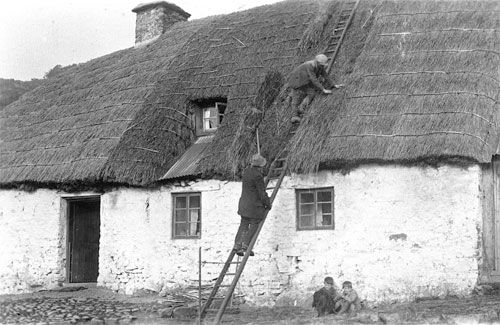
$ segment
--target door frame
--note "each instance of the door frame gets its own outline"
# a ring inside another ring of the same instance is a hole
[[[63,215],[64,221],[64,237],[63,241],[65,245],[65,261],[64,265],[65,269],[65,284],[71,284],[70,280],[71,278],[70,270],[71,256],[71,246],[69,233],[70,229],[70,222],[71,212],[70,210],[71,202],[82,201],[98,201],[101,203],[101,194],[78,194],[72,195],[71,194],[67,195],[61,196],[61,210]],[[99,211],[99,220],[101,217],[101,211]]]

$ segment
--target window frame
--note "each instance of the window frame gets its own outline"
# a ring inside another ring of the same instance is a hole
[[[198,112],[196,115],[199,117],[196,117],[197,122],[195,122],[196,128],[196,134],[199,136],[212,134],[216,132],[219,128],[224,118],[226,112],[227,106],[227,102],[222,101],[218,100],[220,101],[215,101],[207,105],[199,106]],[[208,120],[212,120],[215,126],[215,127],[209,129],[205,128],[205,122]],[[205,117],[205,112],[211,109],[215,109],[215,116]]]
[[[333,185],[328,187],[312,188],[295,189],[296,197],[296,230],[299,231],[322,230],[335,230],[335,191]],[[331,225],[325,226],[318,226],[315,218],[313,227],[307,227],[301,226],[300,222],[302,217],[300,207],[301,209],[301,204],[300,197],[302,193],[314,193],[314,202],[313,200],[314,207],[314,211],[313,216],[316,216],[317,212],[317,208],[319,203],[328,203],[328,201],[322,201],[318,202],[318,192],[327,192],[327,191],[331,192],[331,215],[332,221]]]
[[[177,192],[171,194],[172,198],[171,218],[172,222],[172,228],[171,237],[173,240],[180,239],[200,239],[202,231],[202,197],[201,192]],[[190,224],[195,222],[191,222],[189,218],[191,214],[188,212],[192,210],[199,210],[199,220],[195,223],[199,224],[198,228],[199,234],[197,235],[188,235],[184,236],[176,235],[176,224],[187,224],[187,229],[190,230]],[[187,220],[184,222],[177,222],[176,219],[177,214],[175,213],[179,210],[187,210]],[[176,208],[176,199],[179,197],[186,197],[186,208]],[[199,208],[190,208],[190,198],[195,196],[199,197]]]

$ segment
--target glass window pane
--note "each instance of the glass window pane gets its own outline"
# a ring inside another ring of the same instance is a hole
[[[314,225],[314,216],[302,216],[299,218],[300,222],[300,227],[313,227]]]
[[[317,226],[331,226],[332,224],[332,215],[323,215],[322,218],[322,222]]]
[[[314,213],[314,204],[301,204],[300,207],[300,215],[313,215]]]
[[[206,107],[208,108],[204,108],[204,118],[210,118],[217,117],[217,109],[214,107]]]
[[[187,210],[176,210],[175,215],[176,216],[175,219],[176,222],[186,222],[187,220]]]
[[[204,125],[205,130],[207,130],[216,129],[218,125],[217,120],[217,118],[210,118],[205,120]]]
[[[200,215],[200,210],[196,209],[192,209],[191,211],[190,209],[190,220],[188,221],[193,222],[198,222]]]
[[[331,214],[332,212],[331,206],[332,207],[331,203],[319,203],[318,206],[318,213],[327,214]]]
[[[188,227],[187,229],[188,224],[186,223],[179,223],[174,225],[175,229],[175,236],[184,237],[188,235]]]
[[[190,223],[190,231],[189,235],[192,236],[199,236],[200,230],[200,224],[197,222],[193,223]]]
[[[194,195],[196,196],[190,196],[189,199],[189,207],[192,208],[199,208],[200,206],[200,196],[198,195]]]
[[[186,202],[187,200],[186,196],[177,196],[175,200],[176,204],[175,205],[176,208],[186,208],[187,204]]]
[[[332,192],[330,191],[319,191],[318,193],[317,191],[318,201],[319,202],[331,202],[332,200]]]
[[[314,202],[314,193],[301,193],[300,196],[300,203],[310,203]]]

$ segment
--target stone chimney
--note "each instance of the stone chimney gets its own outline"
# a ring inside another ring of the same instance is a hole
[[[136,13],[136,29],[135,44],[137,45],[153,41],[166,31],[174,24],[178,22],[186,21],[191,15],[176,5],[165,1],[156,1],[154,2],[146,3],[137,5],[132,11]]]

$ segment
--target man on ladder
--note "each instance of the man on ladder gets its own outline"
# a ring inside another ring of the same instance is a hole
[[[318,54],[313,60],[307,61],[296,67],[290,74],[288,84],[292,89],[291,93],[292,101],[292,106],[295,114],[292,118],[292,123],[297,123],[301,121],[301,118],[305,111],[305,108],[312,102],[318,91],[320,91],[325,94],[331,94],[332,92],[328,87],[339,88],[343,85],[335,85],[328,76],[326,72],[326,68],[328,65],[328,57],[323,54]],[[322,79],[325,86],[321,83],[320,79]]]
[[[249,245],[249,244],[258,228],[260,222],[266,216],[266,210],[271,210],[271,203],[267,193],[263,175],[263,169],[266,165],[266,159],[259,154],[254,154],[251,159],[251,166],[244,170],[242,180],[242,191],[238,208],[238,213],[241,217],[240,225],[235,238],[235,244],[234,249],[239,256],[243,256]],[[254,252],[250,252],[250,256],[254,256]]]

